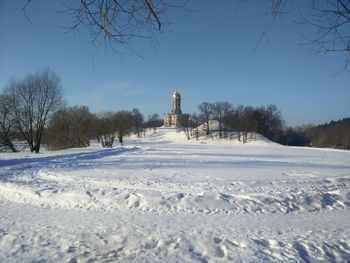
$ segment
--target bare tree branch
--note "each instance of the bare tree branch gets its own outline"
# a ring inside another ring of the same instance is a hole
[[[298,19],[295,23],[311,26],[314,30],[313,34],[308,36],[302,36],[305,41],[304,45],[309,45],[316,54],[324,54],[334,52],[341,53],[345,53],[345,61],[342,67],[335,73],[338,74],[346,70],[350,62],[350,0],[312,0],[300,2],[292,0],[264,0],[270,4],[265,13],[272,18],[271,24],[268,27],[268,29],[259,34],[259,38],[257,46],[254,50],[261,44],[262,40],[266,39],[268,42],[267,33],[277,17],[281,17],[290,12],[289,10],[296,10],[293,15],[297,15]]]
[[[111,50],[119,54],[125,49],[131,51],[137,55],[132,46],[137,39],[146,40],[153,40],[162,32],[164,32],[169,24],[166,17],[168,10],[176,8],[184,8],[188,0],[81,0],[70,5],[64,4],[64,9],[58,13],[65,14],[73,18],[70,25],[64,27],[67,32],[77,31],[83,29],[81,32],[87,31],[90,35],[91,41],[97,48],[103,47],[107,50]],[[26,16],[26,9],[33,0],[25,0],[26,2],[22,9]]]

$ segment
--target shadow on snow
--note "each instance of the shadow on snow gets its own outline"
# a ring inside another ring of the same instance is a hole
[[[24,158],[5,160],[0,160],[0,168],[6,168],[2,171],[0,171],[0,180],[3,180],[7,177],[13,175],[17,175],[26,170],[35,170],[43,168],[73,168],[71,167],[80,168],[92,168],[100,166],[96,161],[106,157],[117,156],[126,153],[134,152],[139,150],[139,147],[126,148],[122,147],[123,148],[106,149],[89,152],[82,152],[67,154],[61,154],[50,156],[30,158]]]

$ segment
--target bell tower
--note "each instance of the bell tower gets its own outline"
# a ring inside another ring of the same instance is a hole
[[[179,92],[177,91],[173,93],[172,102],[172,114],[181,114],[181,96]]]
[[[179,92],[177,91],[175,91],[172,96],[172,109],[171,113],[167,114],[164,115],[164,126],[167,127],[179,127],[180,125],[182,113],[181,108],[181,96]]]

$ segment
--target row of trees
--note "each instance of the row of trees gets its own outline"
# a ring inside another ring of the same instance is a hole
[[[100,114],[94,114],[89,111],[88,107],[84,106],[74,106],[70,107],[66,106],[62,99],[62,89],[59,77],[55,73],[48,69],[44,71],[28,75],[22,79],[18,80],[14,78],[10,80],[9,84],[0,95],[0,151],[10,151],[15,152],[20,150],[23,142],[28,146],[31,152],[39,153],[42,143],[44,143],[51,149],[59,149],[75,147],[85,147],[89,145],[91,139],[98,139],[101,143],[103,147],[112,147],[116,137],[122,145],[124,136],[134,132],[140,138],[146,128],[157,127],[162,126],[162,121],[157,113],[148,117],[147,122],[139,110],[111,112]]]
[[[120,144],[123,144],[123,137],[133,132],[140,138],[145,127],[144,117],[138,109],[134,109],[131,111],[127,111],[109,112],[101,114],[94,114],[89,111],[88,107],[84,106],[75,106],[71,107],[65,107],[54,113],[48,126],[46,134],[45,142],[50,149],[57,149],[77,147],[88,147],[91,139],[96,139],[101,142],[103,147],[112,147],[115,140],[117,138]]]
[[[330,147],[350,150],[350,118],[345,118],[338,121],[332,121],[329,123],[312,127],[307,127],[306,132],[312,146],[317,147]]]
[[[181,122],[188,139],[192,137],[198,138],[201,132],[208,136],[217,133],[219,138],[231,138],[232,134],[236,135],[238,140],[244,143],[251,139],[256,139],[256,132],[271,140],[284,145],[297,146],[327,147],[345,149],[350,149],[350,118],[346,118],[341,120],[319,125],[310,125],[302,127],[285,127],[283,118],[279,109],[274,105],[255,107],[241,105],[234,108],[232,104],[228,102],[217,102],[213,103],[203,102],[198,106],[199,114],[195,113],[190,115],[183,115]]]
[[[350,150],[350,118],[345,118],[338,121],[332,121],[329,123],[324,124],[315,126],[309,126],[293,128],[287,128],[282,137],[280,137],[278,142],[282,144],[296,146],[305,146],[322,147],[333,148],[346,149]]]
[[[113,147],[116,138],[121,145],[124,141],[124,137],[133,133],[139,138],[143,137],[147,128],[150,129],[154,129],[163,125],[163,123],[158,114],[149,115],[146,122],[143,115],[136,107],[131,111],[106,112],[98,114],[94,114],[89,111],[88,107],[84,106],[73,106],[71,107],[65,107],[54,113],[48,125],[46,132],[45,143],[49,148],[53,150],[76,147],[87,147],[92,139],[97,139],[103,147]]]
[[[16,151],[20,150],[19,144],[14,142],[26,142],[31,152],[38,153],[43,142],[51,149],[59,149],[77,147],[85,147],[89,145],[91,139],[96,139],[105,147],[112,147],[116,138],[122,145],[124,136],[134,133],[141,138],[147,128],[155,128],[163,125],[163,121],[158,114],[149,115],[147,122],[139,110],[111,112],[100,114],[92,114],[86,106],[76,106],[68,107],[63,104],[60,78],[53,72],[48,69],[44,71],[28,75],[22,79],[11,79],[8,85],[0,95],[0,151]],[[350,149],[350,118],[322,125],[299,128],[284,128],[284,123],[281,113],[275,105],[271,105],[258,107],[244,106],[233,107],[231,103],[225,101],[216,103],[203,102],[198,107],[198,113],[181,115],[180,123],[188,139],[202,135],[213,136],[214,132],[221,138],[232,138],[233,135],[243,142],[256,138],[256,133],[259,133],[271,140],[287,145],[326,147],[332,147]]]
[[[271,105],[258,107],[245,106],[241,105],[237,107],[233,107],[231,103],[226,101],[213,103],[205,102],[201,103],[198,107],[199,113],[195,113],[190,115],[183,115],[180,122],[183,127],[188,139],[190,139],[193,135],[198,138],[199,134],[204,131],[205,135],[210,135],[214,132],[218,132],[219,138],[227,138],[231,136],[233,131],[235,132],[239,141],[245,142],[257,133],[259,133],[272,140],[276,141],[282,132],[284,122],[281,113],[275,105]],[[200,123],[201,125],[202,131],[198,130]]]

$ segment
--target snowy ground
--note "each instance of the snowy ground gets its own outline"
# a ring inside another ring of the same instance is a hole
[[[299,262],[350,262],[350,151],[284,147],[262,140],[244,145],[230,142],[187,142],[182,135],[168,129],[160,129],[157,133],[149,135],[147,140],[126,142],[126,146],[103,150],[97,145],[84,149],[73,149],[36,155],[25,153],[0,155],[0,262],[226,262],[288,261]]]

